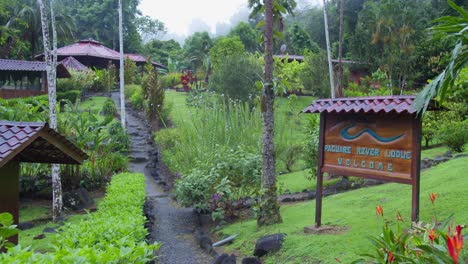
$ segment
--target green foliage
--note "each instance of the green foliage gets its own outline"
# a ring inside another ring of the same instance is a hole
[[[110,98],[108,98],[104,103],[101,113],[105,116],[116,116],[117,114],[117,109],[114,101]]]
[[[99,2],[91,1],[85,1],[63,0],[64,11],[62,12],[72,16],[71,20],[76,23],[76,29],[74,32],[74,39],[86,39],[91,38],[101,42],[105,46],[115,49],[118,47],[118,23],[116,23],[118,16],[117,2],[110,0],[104,0]],[[138,22],[137,17],[139,13],[138,7],[139,1],[137,0],[122,1],[123,22],[123,39],[125,52],[132,53],[137,53],[141,51],[141,38],[138,32]]]
[[[150,120],[156,121],[159,120],[164,123],[162,116],[164,105],[164,90],[158,79],[158,73],[148,61],[145,68],[147,75],[147,79],[143,83],[142,87],[143,93],[147,102],[147,114]]]
[[[277,80],[282,84],[286,84],[285,90],[290,91],[300,91],[304,88],[301,82],[300,77],[306,66],[306,64],[299,62],[295,60],[289,63],[287,59],[283,60],[279,58],[274,58],[275,64],[274,71],[274,75]]]
[[[3,213],[0,213],[0,249],[4,248],[10,248],[14,246],[11,242],[7,241],[7,239],[17,234],[18,234],[18,230],[15,225],[13,225],[14,221],[13,220],[13,216],[9,213],[5,212],[1,212]]]
[[[468,64],[468,32],[466,29],[466,25],[468,22],[468,12],[461,7],[457,6],[453,1],[449,0],[448,2],[451,7],[458,12],[458,16],[444,16],[434,21],[439,24],[431,28],[435,35],[439,37],[456,40],[456,43],[451,53],[451,57],[448,66],[430,83],[418,95],[415,102],[416,107],[421,110],[425,111],[431,98],[438,97],[442,102],[445,98],[447,93],[453,86],[458,75]]]
[[[374,251],[363,255],[365,258],[354,261],[353,263],[453,263],[458,263],[462,258],[463,248],[453,250],[457,253],[451,253],[448,247],[449,241],[456,238],[462,247],[463,243],[462,227],[459,225],[455,228],[451,228],[450,223],[454,220],[450,217],[441,223],[425,224],[421,222],[414,223],[409,230],[403,230],[398,222],[395,231],[390,225],[396,224],[391,220],[386,220],[382,232],[379,236],[370,238]],[[453,235],[450,231],[456,229]]]
[[[465,144],[468,143],[468,119],[463,121],[452,121],[448,123],[443,124],[442,127],[440,137],[442,142],[449,147],[450,150],[457,152],[463,152]]]
[[[205,58],[209,53],[209,51],[213,44],[213,42],[208,33],[209,32],[197,32],[187,38],[186,39],[183,46],[183,53],[186,60],[184,64],[189,67],[193,70],[203,67],[203,62]]]
[[[253,55],[240,55],[234,56],[224,57],[211,76],[208,88],[220,94],[223,94],[229,98],[244,101],[250,100],[260,92],[256,87],[256,82],[261,81],[262,71],[262,67],[258,59]]]
[[[95,75],[94,71],[85,71],[81,72],[75,71],[71,71],[71,77],[69,78],[63,78],[57,79],[57,92],[66,92],[70,90],[78,90],[82,92],[83,93],[85,93],[91,90],[93,86],[94,82]]]
[[[210,50],[210,55],[211,63],[215,71],[216,71],[219,66],[226,58],[231,57],[235,57],[240,56],[245,52],[245,48],[243,43],[241,42],[239,37],[223,37],[218,40]]]
[[[229,37],[237,36],[244,45],[246,51],[251,52],[255,52],[259,50],[259,46],[257,42],[257,33],[248,23],[244,22],[240,22],[233,28],[232,28],[228,35]]]
[[[65,104],[64,103],[63,101],[68,101],[74,104],[75,103],[81,98],[82,92],[79,90],[67,90],[69,91],[61,92],[57,92],[56,95],[57,101],[61,103],[61,104]]]
[[[309,54],[305,56],[304,61],[305,65],[300,75],[300,79],[303,85],[305,90],[311,91],[314,96],[321,98],[325,98],[329,97],[330,91],[330,86],[328,78],[328,66],[327,57],[325,52],[322,51],[316,54]]]
[[[462,103],[445,104],[445,109],[440,111],[429,111],[425,113],[422,119],[423,137],[425,146],[439,142],[449,142],[455,149],[458,144],[461,148],[463,146],[462,142],[468,140],[463,138],[463,130],[458,131],[453,131],[454,135],[450,131],[454,130],[454,126],[461,130],[464,127],[460,123],[464,120],[468,114],[468,107]],[[450,135],[446,133],[450,132]]]
[[[113,90],[115,88],[117,72],[115,67],[114,64],[110,64],[108,68],[109,69],[95,69],[95,73],[93,81],[93,88],[94,92],[109,92]]]
[[[175,69],[171,69],[171,64],[174,65],[174,62],[179,60],[182,49],[179,43],[173,39],[165,41],[155,39],[150,41],[144,45],[144,54],[163,64],[168,66],[170,72],[179,71],[179,66]]]
[[[137,70],[136,63],[133,61],[128,57],[125,59],[124,66],[124,79],[125,85],[132,84],[135,82],[135,78],[137,74]]]
[[[312,40],[310,36],[299,24],[295,23],[289,28],[289,30],[288,35],[290,39],[291,44],[290,53],[293,54],[301,55],[307,52],[308,51],[314,53],[319,53],[320,49],[318,45],[313,41]]]
[[[173,88],[177,85],[180,84],[180,78],[182,75],[181,73],[177,72],[171,72],[173,73],[168,73],[162,76],[161,77],[161,82],[163,86],[164,87]]]
[[[210,207],[210,211],[217,211],[218,214],[222,209],[224,216],[231,217],[232,202],[244,197],[254,194],[260,186],[261,170],[261,157],[257,154],[253,154],[249,151],[241,147],[232,148],[224,148],[220,145],[215,151],[211,160],[207,163],[199,162],[189,174],[182,176],[176,183],[176,195],[178,200],[182,205],[195,207],[204,210]],[[222,199],[223,203],[219,204]]]
[[[131,106],[137,110],[143,110],[145,105],[144,106],[145,99],[142,92],[141,86],[138,86],[138,89],[133,90],[133,92],[130,97],[129,99]]]
[[[94,263],[146,263],[154,259],[154,251],[159,249],[160,245],[156,243],[147,245],[145,238],[148,232],[144,227],[146,219],[143,213],[143,205],[145,201],[145,183],[143,174],[134,174],[124,173],[113,176],[111,184],[107,188],[106,196],[99,206],[99,210],[77,224],[66,224],[61,232],[57,234],[54,244],[55,252],[42,254],[31,252],[19,246],[9,249],[7,253],[0,255],[0,262],[9,263],[75,263],[79,262]]]

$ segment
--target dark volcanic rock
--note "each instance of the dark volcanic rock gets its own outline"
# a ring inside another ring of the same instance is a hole
[[[19,230],[25,230],[33,228],[36,225],[32,222],[22,222],[20,223],[19,223],[17,227],[18,227]]]
[[[56,233],[57,232],[55,228],[44,228],[43,231],[45,233]]]
[[[229,255],[225,253],[217,257],[217,258],[214,263],[215,264],[236,264],[236,256],[234,255]]]
[[[282,233],[281,234],[277,234],[267,235],[262,237],[258,239],[255,246],[254,255],[258,257],[261,257],[271,252],[272,252],[276,251],[280,249],[282,245],[282,243],[286,234]]]

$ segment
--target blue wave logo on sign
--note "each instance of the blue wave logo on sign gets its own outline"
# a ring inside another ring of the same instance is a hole
[[[397,136],[391,137],[383,137],[377,134],[376,132],[369,128],[366,128],[360,131],[354,135],[350,135],[348,132],[349,129],[356,126],[356,123],[352,123],[352,124],[347,126],[342,129],[340,133],[342,138],[346,140],[353,140],[358,138],[365,133],[367,133],[375,139],[380,142],[384,143],[388,143],[396,140],[400,138],[404,135],[404,133]]]

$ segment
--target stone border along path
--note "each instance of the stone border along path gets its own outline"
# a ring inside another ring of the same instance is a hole
[[[158,258],[157,263],[166,264],[193,264],[197,263],[202,264],[214,262],[214,258],[201,249],[196,239],[196,235],[198,219],[192,208],[181,208],[172,200],[172,194],[164,191],[158,184],[165,185],[165,181],[161,180],[158,168],[158,154],[155,146],[152,140],[151,132],[147,123],[138,117],[136,113],[127,108],[127,128],[131,143],[131,150],[129,166],[129,171],[144,173],[146,181],[146,188],[150,218],[154,218],[154,224],[150,233],[152,241],[157,241],[163,243],[160,249],[157,253]],[[113,91],[112,98],[116,104],[119,113],[120,109],[119,93]]]

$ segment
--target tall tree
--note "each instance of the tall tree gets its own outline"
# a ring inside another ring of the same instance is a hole
[[[259,50],[259,46],[257,40],[257,35],[256,31],[247,23],[245,22],[241,22],[235,26],[229,33],[229,36],[238,36],[248,52],[255,52]]]
[[[331,58],[331,52],[329,35],[328,22],[327,11],[327,7],[326,0],[323,0],[323,8],[324,22],[324,26],[326,38],[327,55],[329,68],[329,77],[330,83],[331,97],[335,99],[335,91],[333,74],[333,68]]]
[[[119,20],[119,42],[120,64],[120,70],[119,68],[120,76],[120,102],[121,120],[121,124],[124,129],[126,128],[126,113],[125,104],[124,83],[124,58],[123,27],[122,6],[122,0],[119,0],[118,8]]]
[[[343,51],[343,42],[344,20],[344,0],[340,0],[340,15],[339,34],[339,38],[338,59],[338,66],[337,79],[337,83],[335,91],[337,97],[342,97],[344,96],[343,87],[343,65],[342,61]]]
[[[265,21],[264,44],[264,57],[265,63],[264,78],[264,82],[262,94],[262,104],[263,130],[263,146],[262,153],[263,163],[262,186],[265,192],[263,196],[259,214],[256,223],[260,226],[282,222],[277,197],[275,167],[275,152],[273,139],[274,137],[274,95],[273,72],[274,68],[273,55],[273,24],[274,15],[273,6],[276,0],[265,0]],[[282,13],[278,9],[277,15]]]
[[[48,14],[45,6],[42,0],[37,0],[40,9],[44,51],[46,63],[46,68],[48,84],[49,112],[49,117],[50,127],[53,129],[57,129],[56,99],[56,79],[57,57],[57,39],[55,25],[55,18],[53,4],[53,0],[49,0],[49,6],[51,19],[53,51],[51,49],[50,44],[49,23]],[[53,220],[55,221],[60,218],[62,211],[62,189],[60,177],[60,168],[58,164],[52,164],[52,180],[53,202]]]

